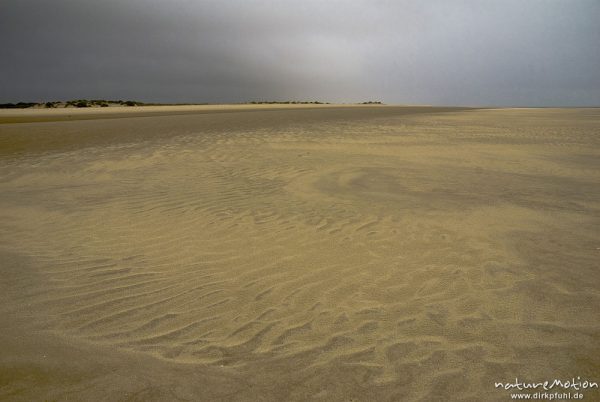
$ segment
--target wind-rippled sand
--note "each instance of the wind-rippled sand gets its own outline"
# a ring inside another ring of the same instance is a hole
[[[476,110],[388,107],[228,110],[209,113],[165,114],[83,120],[0,124],[0,400],[49,400],[362,401],[509,400],[509,392],[494,389],[494,381],[535,380],[578,377],[600,381],[600,109],[502,109]],[[586,399],[600,398],[599,390],[590,390]]]

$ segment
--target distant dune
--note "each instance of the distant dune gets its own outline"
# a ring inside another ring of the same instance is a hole
[[[600,159],[600,109],[493,109],[326,105],[241,105],[233,106],[171,106],[81,109],[0,110],[0,315],[0,400],[36,400],[365,401],[510,400],[509,391],[494,388],[494,382],[520,378],[534,381],[578,377],[600,381]],[[586,401],[600,398],[598,389],[585,391]]]

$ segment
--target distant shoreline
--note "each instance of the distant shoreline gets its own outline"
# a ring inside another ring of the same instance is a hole
[[[0,109],[0,124],[25,123],[82,120],[107,119],[137,117],[145,117],[166,115],[243,112],[256,111],[297,110],[322,109],[371,108],[396,108],[400,107],[415,108],[421,108],[430,106],[413,106],[370,104],[331,104],[232,104],[176,105],[112,107],[62,108],[44,108]]]
[[[111,119],[142,117],[173,116],[179,115],[265,111],[281,111],[329,109],[383,109],[387,110],[396,109],[407,111],[414,110],[431,110],[431,112],[446,111],[476,110],[485,109],[491,110],[530,109],[598,109],[594,106],[584,107],[508,107],[486,106],[444,106],[422,105],[374,104],[338,104],[334,103],[320,104],[298,103],[293,104],[283,103],[246,103],[244,104],[210,104],[166,105],[121,106],[103,107],[91,107],[79,108],[75,107],[59,108],[22,108],[0,109],[0,125],[5,124],[47,122]]]

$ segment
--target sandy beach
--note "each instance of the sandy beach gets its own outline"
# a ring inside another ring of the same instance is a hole
[[[494,382],[583,378],[600,382],[600,109],[487,109],[387,106],[310,105],[225,105],[0,111],[0,400],[21,401],[483,401],[510,401],[509,391],[494,388]],[[585,391],[586,400],[600,400],[599,389]]]

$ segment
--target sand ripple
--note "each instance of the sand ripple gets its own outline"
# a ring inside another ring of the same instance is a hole
[[[5,310],[34,317],[36,327],[63,336],[148,354],[165,360],[229,370],[257,388],[244,395],[269,399],[374,400],[437,400],[448,395],[457,400],[505,399],[506,394],[493,389],[493,382],[521,377],[599,376],[600,280],[597,269],[599,239],[598,138],[592,135],[600,120],[596,111],[589,120],[576,121],[576,112],[472,111],[425,116],[379,117],[346,123],[337,119],[248,129],[201,125],[208,117],[189,116],[140,118],[136,130],[150,130],[154,120],[165,126],[168,119],[182,119],[186,129],[163,138],[6,158],[2,171],[0,203],[3,223],[0,232]],[[94,126],[93,122],[38,123],[51,131],[77,123],[80,130],[122,129],[126,135],[130,125]],[[534,125],[528,113],[538,113]]]

